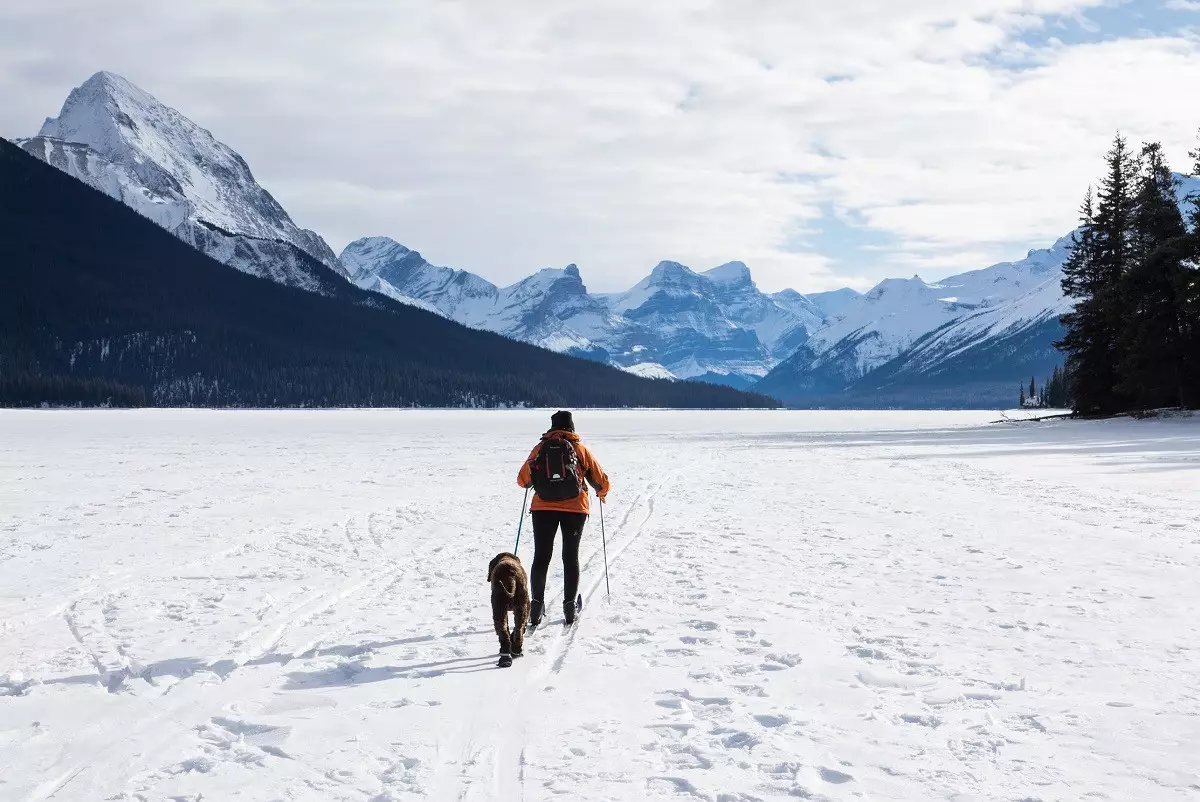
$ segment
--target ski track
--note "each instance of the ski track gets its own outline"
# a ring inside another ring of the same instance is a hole
[[[494,771],[490,798],[519,799],[525,798],[526,747],[531,719],[536,722],[535,712],[527,712],[530,696],[546,678],[561,672],[580,628],[586,626],[587,617],[591,614],[592,599],[604,581],[603,544],[581,563],[581,585],[587,576],[594,576],[583,591],[584,611],[572,628],[559,630],[534,671],[525,679],[522,689],[503,720],[518,720],[518,737],[501,737],[498,727],[491,736],[498,739],[492,750]],[[620,556],[641,537],[653,515],[655,496],[673,481],[673,477],[633,500],[613,534],[613,548],[609,555],[609,569],[619,565]],[[622,537],[631,516],[645,506],[645,516],[631,535]],[[508,767],[519,766],[516,787],[509,782],[514,776]],[[563,595],[560,591],[553,599],[560,601]]]
[[[483,572],[489,558],[511,546],[516,469],[545,413],[141,413],[0,413],[0,437],[13,448],[0,456],[0,598],[0,766],[0,799],[546,800],[1021,799],[1200,799],[1200,657],[1199,528],[1200,431],[1194,421],[985,426],[995,413],[577,413],[586,438],[614,478],[607,531],[612,597],[606,596],[598,514],[588,522],[582,558],[583,615],[571,629],[549,614],[512,669],[498,670]],[[551,563],[547,611],[562,601],[561,562]]]

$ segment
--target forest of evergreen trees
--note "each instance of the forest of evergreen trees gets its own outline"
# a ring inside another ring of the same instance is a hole
[[[1061,280],[1065,294],[1076,301],[1076,309],[1061,318],[1067,333],[1057,345],[1066,355],[1070,397],[1077,414],[1102,415],[1167,407],[1200,407],[1200,209],[1193,198],[1187,220],[1177,201],[1178,183],[1158,143],[1145,144],[1136,155],[1119,134],[1106,156],[1106,172],[1095,194],[1089,189],[1081,210],[1081,225]],[[1195,173],[1200,174],[1200,149],[1193,153]]]
[[[0,406],[146,406],[289,407],[383,406],[630,406],[713,408],[778,406],[772,398],[711,384],[647,379],[595,362],[563,355],[461,325],[339,280],[331,298],[244,274],[213,260],[121,204],[0,139]]]
[[[1065,366],[1055,366],[1050,377],[1043,384],[1038,385],[1035,377],[1031,377],[1028,387],[1022,385],[1019,391],[1019,407],[1063,409],[1071,406],[1070,384],[1069,379]]]

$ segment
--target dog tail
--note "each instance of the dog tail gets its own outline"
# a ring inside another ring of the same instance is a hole
[[[514,598],[516,594],[516,579],[512,578],[508,587],[501,581],[501,587],[508,598]]]

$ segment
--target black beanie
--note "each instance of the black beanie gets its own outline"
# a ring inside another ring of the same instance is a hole
[[[551,420],[551,426],[552,430],[563,430],[571,432],[575,431],[572,415],[571,411],[561,410],[552,415]]]

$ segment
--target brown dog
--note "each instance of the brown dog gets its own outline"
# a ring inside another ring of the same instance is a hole
[[[526,571],[517,556],[511,553],[502,552],[492,559],[488,569],[488,581],[491,585],[491,601],[494,625],[500,644],[500,667],[511,667],[513,657],[520,657],[523,652],[523,638],[530,611],[529,583]],[[509,631],[508,616],[510,610],[513,614],[513,629]]]

